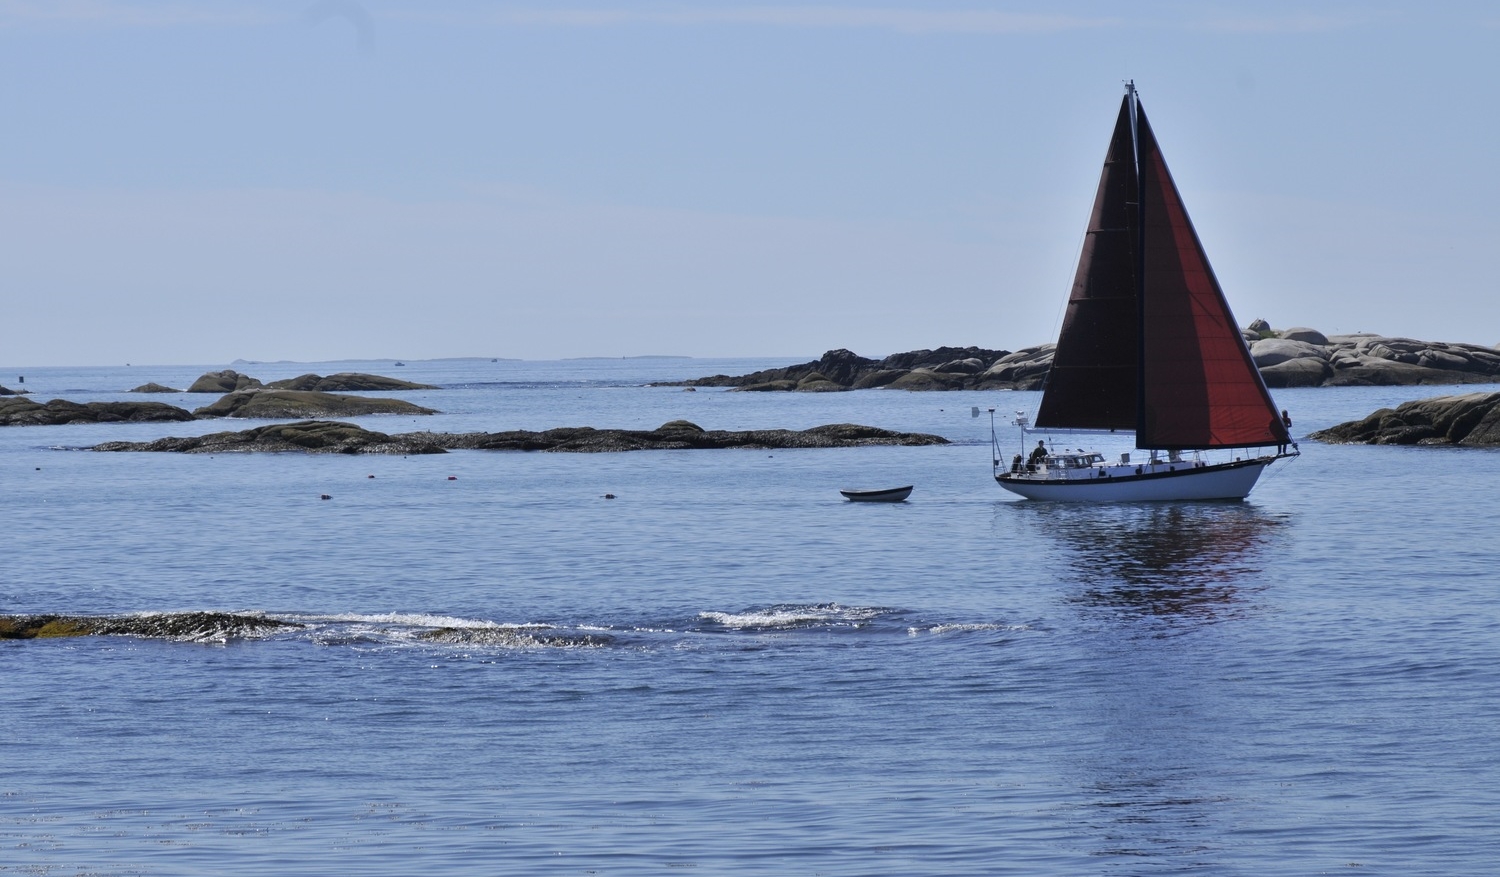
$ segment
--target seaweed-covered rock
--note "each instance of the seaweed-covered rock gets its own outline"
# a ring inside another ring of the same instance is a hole
[[[28,615],[0,616],[0,639],[25,639],[105,635],[117,635],[171,639],[214,640],[260,636],[284,630],[302,628],[300,624],[260,616],[213,612],[188,612],[106,616]]]
[[[77,423],[160,422],[180,422],[194,419],[192,414],[184,409],[158,402],[91,402],[86,404],[57,399],[41,403],[22,397],[7,397],[0,400],[0,425],[57,425]]]
[[[259,388],[229,393],[210,405],[197,408],[193,413],[199,417],[224,417],[265,419],[347,417],[381,414],[428,415],[436,411],[397,399],[377,399],[319,392]]]

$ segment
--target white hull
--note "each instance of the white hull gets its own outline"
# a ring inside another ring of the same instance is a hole
[[[1274,456],[1210,465],[1148,466],[1143,474],[1116,474],[1121,467],[1093,467],[1083,472],[998,473],[996,481],[1006,489],[1028,499],[1051,501],[1098,502],[1127,502],[1193,500],[1240,500],[1247,496],[1266,467],[1274,461]]]

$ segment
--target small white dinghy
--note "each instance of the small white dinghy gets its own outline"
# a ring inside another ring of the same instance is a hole
[[[912,485],[881,489],[841,489],[840,493],[849,500],[853,502],[884,502],[891,503],[905,501],[913,489]]]

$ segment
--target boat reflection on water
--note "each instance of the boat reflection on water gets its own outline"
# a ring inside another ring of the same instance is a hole
[[[1041,554],[1057,598],[1075,611],[1060,613],[1059,626],[1064,632],[1054,673],[1068,684],[1067,704],[1049,720],[1050,732],[1077,742],[1071,756],[1057,763],[1058,781],[1078,790],[1078,803],[1068,811],[1072,826],[1093,838],[1090,854],[1136,873],[1227,873],[1220,865],[1235,855],[1224,843],[1252,806],[1228,778],[1247,760],[1238,728],[1257,723],[1252,703],[1236,696],[1232,680],[1245,674],[1244,653],[1259,631],[1254,606],[1287,528],[1284,516],[1241,503],[1074,504],[1017,502],[1000,509],[997,522]]]
[[[1092,505],[1015,503],[1007,509],[1029,520],[1027,526],[1051,541],[1082,589],[1071,598],[1086,605],[1163,616],[1218,615],[1233,608],[1247,591],[1260,587],[1258,572],[1282,521],[1254,507],[1238,503],[1159,503]]]

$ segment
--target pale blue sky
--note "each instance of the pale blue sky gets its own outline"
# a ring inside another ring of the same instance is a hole
[[[944,344],[1015,348],[1051,340],[1056,330],[1124,79],[1133,78],[1238,319],[1489,344],[1500,341],[1500,167],[1500,8],[1484,3],[945,2],[444,2],[440,0],[0,0],[0,274],[1,364],[42,365],[494,356],[546,358],[656,354],[813,356],[837,346],[871,356]]]

